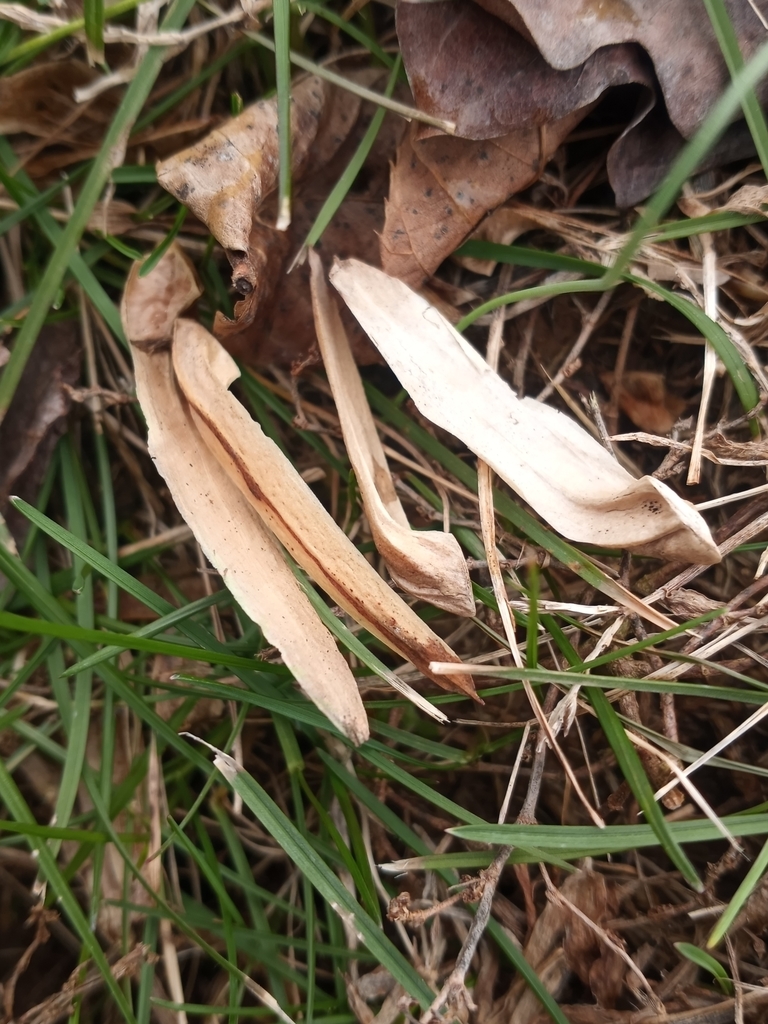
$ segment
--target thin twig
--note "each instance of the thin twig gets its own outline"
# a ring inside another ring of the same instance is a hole
[[[714,349],[709,341],[705,341],[704,367],[700,405],[692,447],[687,483],[689,486],[698,484],[700,480],[702,451],[708,410],[711,399],[718,366],[718,359]],[[704,254],[702,268],[703,273],[704,305],[705,312],[713,321],[718,322],[717,303],[717,267],[716,252],[711,234],[705,233],[700,236]]]

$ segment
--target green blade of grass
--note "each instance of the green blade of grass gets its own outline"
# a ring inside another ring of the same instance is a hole
[[[29,844],[38,857],[41,872],[52,888],[81,942],[85,951],[98,969],[126,1024],[135,1024],[135,1017],[122,989],[114,977],[109,964],[99,944],[97,937],[85,917],[75,896],[66,881],[47,842],[29,833]],[[32,827],[36,824],[33,815],[1,758],[0,761],[0,791],[4,803],[13,817],[18,822]]]
[[[457,330],[463,331],[481,316],[503,305],[527,299],[574,292],[599,291],[603,290],[605,269],[598,263],[518,246],[506,246],[496,243],[468,241],[457,250],[457,254],[506,263],[554,270],[581,273],[596,280],[566,282],[519,290],[494,298],[473,310],[457,323]],[[755,382],[738,350],[723,329],[690,300],[653,281],[623,271],[620,279],[653,292],[685,316],[711,344],[727,369],[745,412],[752,409],[759,403],[759,393]]]
[[[356,151],[344,172],[326,199],[303,243],[303,247],[310,248],[314,246],[322,235],[355,181],[377,137],[386,113],[384,107],[378,107]],[[384,95],[388,98],[392,96],[402,64],[402,57],[398,54],[385,89]]]
[[[596,857],[629,852],[638,849],[659,846],[659,837],[650,824],[632,825],[611,825],[601,829],[593,826],[533,825],[499,825],[486,823],[482,825],[468,824],[453,827],[446,830],[461,839],[501,846],[514,845],[524,848],[532,844],[542,850],[570,857],[569,851],[578,851],[578,858],[587,855]],[[707,819],[665,823],[677,843],[709,842],[722,839],[722,833]],[[749,814],[725,815],[721,820],[731,834],[737,837],[768,834],[768,813]]]
[[[143,262],[139,271],[139,276],[143,277],[150,273],[159,262],[170,247],[182,228],[188,212],[188,208],[184,206],[180,206],[177,212],[170,230],[162,241],[149,255]]]
[[[585,690],[586,695],[595,710],[606,737],[615,755],[620,768],[648,822],[656,834],[661,846],[689,884],[698,892],[702,892],[704,887],[693,865],[674,836],[654,796],[654,790],[648,779],[637,751],[631,742],[615,710],[602,691],[589,685]]]
[[[455,124],[433,116],[369,89],[331,70],[327,66],[313,62],[295,51],[290,50],[290,59],[292,63],[306,71],[359,96],[363,99],[384,107],[409,120],[415,120],[436,127],[450,135],[455,134]],[[271,51],[275,51],[275,42],[260,32],[246,31],[245,35]]]
[[[361,905],[372,921],[381,927],[381,920],[375,891],[346,843],[319,799],[315,795],[302,775],[300,779],[302,790],[307,799],[314,808],[320,822],[336,848],[346,869],[349,873],[361,900]]]
[[[76,555],[132,596],[159,615],[170,615],[179,611],[172,604],[106,557],[21,499],[13,498],[12,505],[44,533]],[[178,626],[180,630],[202,648],[227,654],[225,645],[218,642],[208,630],[185,619],[179,619]],[[47,615],[51,621],[55,621],[57,616]],[[125,647],[122,636],[120,647]]]
[[[21,616],[6,612],[0,612],[0,628],[38,635],[53,636],[63,640],[80,641],[89,644],[107,643],[119,650],[140,650],[184,659],[197,660],[234,668],[251,669],[260,667],[254,660],[227,653],[203,650],[192,644],[188,645],[167,642],[134,634],[120,634],[82,627],[71,624]],[[73,671],[69,670],[65,674],[71,675]]]
[[[99,152],[84,183],[71,216],[36,288],[35,299],[15,340],[11,355],[0,379],[0,423],[5,416],[24,368],[31,354],[41,328],[61,286],[65,274],[71,262],[94,207],[108,181],[116,154],[120,152],[121,142],[130,130],[146,100],[162,66],[165,47],[151,47],[143,59],[107,129]],[[165,30],[181,29],[196,0],[175,0],[160,26]]]
[[[231,600],[231,595],[226,591],[217,591],[212,594],[185,605],[158,619],[127,634],[135,638],[145,637],[150,638],[167,631],[191,617],[210,608],[226,603]],[[126,647],[106,646],[89,657],[72,665],[63,673],[64,677],[74,674],[87,668],[92,668],[104,661],[110,660]],[[260,668],[269,667],[263,664]],[[113,585],[113,580],[108,582]]]
[[[93,63],[100,64],[104,62],[104,0],[84,0],[83,5],[84,26],[88,49],[89,60]]]
[[[674,947],[680,954],[701,968],[709,972],[717,982],[720,987],[727,996],[733,996],[733,984],[724,968],[711,954],[688,942],[675,942]]]
[[[511,666],[479,666],[473,671],[478,675],[482,675],[520,680],[528,679],[535,684],[553,683],[564,688],[585,683],[610,691],[628,690],[638,692],[666,693],[760,705],[765,702],[765,691],[733,689],[727,687],[650,678],[640,679],[629,677],[586,674],[588,663],[583,670],[528,669]],[[483,690],[479,692],[488,696],[494,695]]]
[[[727,66],[732,78],[745,67],[737,36],[723,0],[704,0],[705,7]],[[741,97],[741,106],[765,174],[768,176],[768,126],[754,90],[751,86],[743,89]]]
[[[75,678],[70,709],[63,723],[67,738],[66,756],[59,782],[54,812],[57,825],[66,826],[74,808],[80,784],[82,769],[85,760],[91,717],[91,698],[92,674],[88,669],[78,673]],[[68,520],[76,535],[84,537],[86,530],[85,519],[75,469],[75,457],[70,438],[66,437],[60,446],[62,483]],[[75,601],[78,624],[86,630],[92,628],[94,615],[93,600],[93,576],[89,573],[84,579],[82,588]],[[75,576],[82,575],[84,567],[82,561],[75,558],[74,567]],[[59,853],[60,843],[53,843],[52,850],[54,857]]]
[[[466,823],[478,826],[482,825],[482,819],[472,812],[467,810],[407,772],[388,757],[376,750],[374,744],[369,741],[358,748],[358,752],[372,765],[387,777],[404,786],[453,818]]]
[[[765,216],[760,214],[742,214],[729,211],[722,211],[696,217],[682,219],[662,225],[654,230],[646,240],[652,243],[668,241],[694,236],[705,233],[715,233],[766,221]]]
[[[99,832],[93,832],[72,827],[48,826],[21,821],[10,821],[0,820],[0,833],[4,832],[37,837],[43,839],[53,839],[63,841],[97,844],[104,844],[108,838],[106,834]]]
[[[219,752],[214,762],[224,777],[265,828],[321,895],[336,911],[351,921],[369,950],[403,987],[408,994],[426,1009],[432,1001],[434,994],[419,975],[376,923],[353,898],[334,873],[319,859],[298,830],[257,782],[231,758]]]
[[[177,912],[163,897],[150,886],[133,860],[112,824],[108,809],[102,801],[95,773],[86,764],[83,775],[98,818],[102,823],[131,877],[135,879],[149,895],[158,910],[232,978],[245,979],[245,976],[236,963],[223,956],[193,928],[189,924],[182,913]],[[274,1011],[285,1024],[294,1024],[293,1020],[275,1006]],[[194,759],[197,760],[199,752],[194,749]],[[205,759],[201,758],[209,769],[211,765]],[[184,744],[189,753],[193,749]],[[146,906],[141,912],[147,912]]]
[[[761,883],[768,867],[768,842],[766,842],[719,919],[707,941],[707,947],[712,948],[718,945],[733,923],[747,900]]]
[[[15,154],[7,140],[0,136],[0,158],[5,167],[0,173],[0,178],[11,196],[20,206],[29,199],[34,209],[34,217],[41,230],[51,244],[55,247],[61,243],[64,231],[47,209],[38,206],[37,201],[40,195],[26,174],[19,170],[12,178],[7,172],[7,168],[15,161]],[[125,341],[118,310],[83,256],[79,252],[73,251],[68,269],[83,288],[89,299],[102,316],[116,338]],[[38,293],[35,288],[35,302]]]

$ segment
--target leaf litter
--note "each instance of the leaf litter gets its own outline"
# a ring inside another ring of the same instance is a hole
[[[379,422],[373,418],[343,336],[348,333],[359,364],[379,358],[355,320],[329,298],[321,265],[311,257],[318,350],[312,325],[309,265],[285,274],[366,122],[358,101],[312,77],[296,81],[294,101],[310,112],[295,136],[296,218],[288,233],[275,230],[277,109],[270,99],[175,162],[205,165],[208,179],[189,179],[204,201],[196,210],[225,251],[242,298],[234,322],[205,294],[197,309],[230,351],[251,364],[302,362],[306,372],[286,392],[310,418],[315,449],[270,417],[291,413],[280,384],[244,379],[237,395],[258,397],[258,419],[292,459],[273,461],[275,498],[286,502],[267,531],[252,488],[231,462],[263,466],[264,441],[230,388],[237,371],[212,334],[182,314],[175,275],[192,280],[176,249],[145,278],[130,274],[135,301],[123,308],[151,448],[168,484],[149,504],[181,511],[244,611],[260,624],[298,682],[354,744],[369,735],[359,691],[372,695],[369,677],[353,674],[274,542],[295,508],[317,508],[289,461],[319,485],[338,522],[344,478],[311,455],[325,445],[336,459],[342,437],[365,514],[350,497],[342,536],[375,540],[393,583],[449,613],[434,621],[469,670],[510,659],[486,577],[476,503],[462,475],[471,450],[486,460],[552,528],[544,555],[540,522],[508,518],[509,497],[497,494],[499,549],[521,667],[550,671],[547,710],[562,708],[559,668],[614,656],[618,707],[657,760],[717,763],[717,741],[734,736],[729,792],[704,779],[701,790],[717,814],[760,806],[764,772],[758,727],[740,734],[745,715],[726,692],[759,695],[764,673],[762,579],[752,579],[765,526],[765,495],[755,494],[764,446],[731,402],[728,379],[713,377],[716,402],[703,427],[703,483],[690,488],[676,478],[688,462],[698,397],[701,343],[649,287],[632,321],[633,288],[622,286],[598,309],[588,297],[547,295],[508,307],[499,377],[451,330],[461,305],[494,295],[493,251],[480,249],[463,271],[444,261],[469,234],[507,246],[524,237],[526,251],[606,263],[625,241],[621,208],[644,199],[711,107],[728,76],[707,19],[679,6],[631,0],[590,19],[558,5],[494,2],[399,4],[396,25],[416,103],[456,123],[458,139],[413,126],[393,134],[343,203],[318,247],[325,270],[337,256],[369,285],[351,303],[363,326],[391,316],[384,356],[410,391],[406,403],[372,393]],[[540,886],[524,864],[504,873],[493,906],[474,992],[484,1020],[557,1020],[558,1003],[569,1020],[760,1019],[762,992],[745,990],[725,1002],[680,962],[671,941],[705,943],[709,907],[726,904],[741,869],[725,861],[714,866],[701,899],[658,858],[594,858],[574,875],[555,863],[545,910]],[[759,345],[764,344],[764,179],[755,167],[709,202],[722,177],[697,177],[679,207],[689,217],[734,216],[728,238],[716,233],[715,273],[702,267],[705,247],[696,237],[648,237],[631,270],[710,311],[760,381]],[[486,785],[510,774],[509,745],[492,748],[500,727],[512,732],[531,711],[513,692],[474,709],[475,725],[456,725],[438,757],[455,805],[421,782],[429,774],[379,760],[376,797],[391,814],[384,828],[364,782],[370,863],[435,837],[468,807],[493,820],[502,795]],[[584,690],[572,702],[573,721],[562,750],[609,826],[635,823],[636,795],[621,780]],[[572,801],[540,740],[527,749],[524,733],[505,801],[535,807],[539,821],[582,824],[585,807]],[[430,927],[400,937],[437,989],[450,973],[470,919],[445,905]],[[749,906],[750,935],[739,927],[724,962],[732,975],[759,982],[764,911],[755,899]],[[365,563],[365,602],[442,641],[375,572],[372,554]],[[393,706],[385,723],[372,705],[371,720],[399,755],[412,748],[422,763],[438,756],[419,727],[400,728],[402,709]],[[512,985],[488,983],[484,967],[506,949],[499,922],[517,937],[541,984],[508,952],[519,973]],[[680,618],[726,606],[715,622],[657,641],[636,616],[670,626],[658,603]],[[448,880],[414,870],[401,883],[425,910],[442,906]],[[576,272],[513,262],[510,288],[567,283]],[[342,558],[330,518],[319,553],[297,545],[333,601],[344,607],[343,595],[318,568],[321,557]],[[367,986],[365,973],[347,984],[358,1019],[367,1021],[393,986]],[[747,58],[760,38],[752,5],[733,4],[734,27]],[[447,551],[453,583],[423,569],[420,540]],[[641,690],[633,709],[622,692],[677,675],[685,682],[659,696]],[[335,395],[335,414],[306,368],[322,360]],[[118,429],[141,454],[141,424],[119,409]],[[600,105],[629,96],[612,131],[604,131]],[[595,604],[593,587],[634,603],[618,612]],[[325,151],[313,131],[332,121],[337,104],[350,115],[335,124]],[[528,427],[526,444],[498,425],[510,411]],[[188,252],[201,254],[199,226],[190,220],[180,238]],[[455,536],[473,556],[473,606]],[[45,137],[31,144],[33,174],[45,173]],[[469,770],[464,759],[480,733],[492,741]],[[430,665],[401,644],[396,649],[425,675]],[[556,534],[590,546],[579,561]],[[525,397],[555,380],[548,405]],[[699,811],[686,802],[669,814],[669,824]],[[436,326],[451,345],[432,349],[426,339]],[[445,49],[418,44],[433,32],[451,42]],[[675,78],[683,49],[690,57],[688,79]],[[521,762],[529,792],[512,796]],[[399,830],[399,814],[418,823],[419,835]],[[717,285],[719,304],[704,303],[707,280]],[[385,217],[386,159],[395,159]],[[241,156],[241,135],[258,137],[258,146]],[[670,454],[659,467],[651,445],[667,445]],[[720,687],[720,700],[683,686]],[[270,569],[255,570],[255,553],[266,550]],[[404,550],[417,579],[399,575]],[[323,406],[319,429],[307,392]],[[265,727],[251,721],[247,728],[264,743]],[[709,509],[706,521],[680,494]],[[357,574],[345,572],[344,586],[354,593]],[[635,550],[619,563],[610,547]],[[583,335],[586,347],[573,357],[573,339]],[[180,474],[187,455],[200,471]],[[731,161],[741,126],[730,129]],[[437,385],[453,372],[452,392]],[[386,456],[377,434],[387,430]]]

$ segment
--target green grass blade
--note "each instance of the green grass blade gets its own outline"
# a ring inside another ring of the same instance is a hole
[[[76,626],[72,624],[25,617],[6,612],[0,612],[0,627],[26,633],[57,637],[61,640],[80,641],[87,644],[107,643],[120,650],[140,650],[184,659],[197,660],[233,668],[249,669],[258,668],[258,664],[252,659],[226,653],[201,649],[196,646],[172,643],[134,634],[121,634]]]
[[[701,968],[709,972],[717,982],[727,996],[733,997],[733,984],[724,968],[711,954],[688,942],[674,942],[675,949],[683,956]]]
[[[69,713],[63,722],[67,737],[66,757],[61,774],[54,811],[56,823],[66,827],[74,808],[80,784],[83,764],[85,760],[91,716],[91,696],[92,674],[88,669],[77,674],[74,685]],[[75,470],[75,458],[70,439],[66,437],[60,447],[64,498],[68,520],[78,536],[84,536],[86,528],[79,488]],[[86,629],[92,628],[94,615],[93,598],[93,576],[88,572],[83,581],[83,585],[75,600],[78,623]],[[74,570],[76,577],[83,574],[84,566],[80,559],[74,559]],[[53,856],[58,855],[60,844],[56,843],[51,845]]]
[[[412,966],[386,936],[384,932],[353,898],[337,877],[306,842],[298,830],[257,782],[231,758],[219,752],[215,760],[216,766],[265,828],[328,903],[344,916],[350,919],[371,953],[425,1010],[435,996]]]
[[[358,752],[372,765],[380,771],[387,777],[409,789],[413,792],[452,817],[469,824],[481,825],[482,819],[477,815],[467,810],[407,772],[389,758],[378,751],[370,741],[358,748]]]
[[[645,238],[674,203],[683,185],[727,127],[738,110],[744,97],[768,72],[768,44],[764,44],[756,53],[749,63],[733,76],[732,82],[711,110],[700,128],[678,156],[654,196],[648,201],[629,238],[604,278],[604,287],[612,287],[617,283]]]
[[[386,113],[384,107],[378,107],[356,151],[344,172],[326,199],[313,224],[302,246],[309,249],[317,243],[349,191],[358,175],[377,137]],[[392,96],[402,64],[402,58],[399,54],[391,72],[384,94],[388,98]]]
[[[744,61],[736,34],[723,0],[703,0],[706,9],[729,71],[732,77],[744,68]],[[768,125],[753,88],[744,88],[741,98],[741,105],[754,142],[757,154],[761,162],[764,172],[768,177]]]
[[[562,295],[574,294],[595,293],[604,291],[606,287],[602,279],[598,280],[585,280],[563,281],[516,290],[496,297],[483,303],[461,319],[456,325],[456,329],[461,333],[479,318],[503,306],[521,301],[552,298]]]
[[[197,614],[208,609],[229,602],[232,598],[227,591],[218,591],[210,595],[199,599],[151,622],[127,634],[134,638],[146,637],[151,638],[170,629]],[[127,647],[107,646],[89,657],[69,667],[63,674],[65,678],[87,668],[92,668],[104,661],[110,660]],[[107,581],[113,585],[113,581]]]
[[[749,897],[760,886],[768,866],[768,841],[762,849],[737,889],[711,933],[707,941],[707,947],[712,948],[718,945],[733,923]]]
[[[446,831],[462,839],[495,845],[512,845],[526,848],[532,845],[549,853],[555,852],[569,858],[575,850],[574,856],[603,856],[628,852],[638,849],[660,846],[659,839],[651,825],[612,825],[601,829],[595,826],[529,825],[500,825],[487,823],[482,825],[469,824],[452,827]],[[709,842],[723,839],[720,830],[708,819],[667,822],[667,827],[677,843]],[[737,837],[768,834],[768,813],[745,814],[725,815],[721,820],[731,834]]]
[[[100,64],[104,62],[104,0],[84,0],[83,9],[85,33],[88,46],[88,56],[92,63]]]
[[[0,379],[0,423],[5,416],[24,368],[31,354],[41,328],[55,299],[95,205],[109,179],[115,155],[122,141],[133,125],[146,100],[162,66],[165,48],[151,47],[141,63],[106,131],[101,148],[83,185],[75,207],[42,277],[37,285],[35,299],[15,340],[12,352]],[[165,30],[181,28],[196,0],[175,0],[161,26]]]
[[[597,280],[565,282],[519,290],[500,296],[472,310],[456,326],[459,331],[463,331],[485,313],[504,305],[530,298],[546,297],[550,295],[603,290],[605,269],[598,263],[518,246],[506,246],[496,243],[469,241],[460,247],[456,254],[523,266],[581,273]],[[751,411],[759,401],[759,393],[754,380],[736,347],[722,328],[689,299],[645,278],[624,272],[620,275],[621,280],[634,284],[653,292],[685,316],[711,344],[727,369],[745,411]]]
[[[83,288],[89,299],[102,316],[116,338],[124,342],[124,336],[118,310],[89,265],[79,252],[73,251],[68,269]],[[64,231],[46,208],[37,208],[37,200],[40,195],[27,175],[19,171],[11,178],[4,169],[0,175],[9,193],[20,206],[30,196],[35,207],[35,219],[41,230],[51,244],[56,247],[61,243]],[[7,140],[0,136],[0,157],[6,168],[16,162],[14,153]],[[35,301],[37,301],[37,289],[35,289]]]
[[[528,679],[535,684],[554,683],[562,687],[587,684],[607,691],[624,689],[637,692],[672,693],[684,696],[733,701],[741,703],[761,705],[765,702],[765,691],[761,689],[745,690],[707,684],[688,683],[677,680],[666,680],[649,678],[639,679],[629,677],[585,674],[589,668],[588,663],[574,670],[540,669],[525,669],[512,666],[478,666],[474,673],[479,675],[520,680]],[[494,688],[490,691],[479,691],[481,695],[492,696],[500,691]],[[437,698],[442,701],[451,700],[450,696]]]
[[[601,690],[590,686],[585,688],[585,692],[597,715],[606,737],[616,757],[623,774],[648,822],[656,834],[661,846],[689,884],[700,893],[704,888],[693,865],[674,836],[654,796],[654,791],[648,779],[640,759],[613,707]]]
[[[142,263],[141,267],[139,271],[139,276],[143,277],[150,273],[162,258],[178,235],[184,223],[189,208],[180,205],[170,230],[163,240]]]
[[[721,211],[699,217],[686,218],[664,224],[657,228],[648,236],[647,241],[653,243],[686,238],[704,233],[715,233],[762,222],[766,219],[762,214],[741,214],[728,211]]]
[[[103,977],[105,985],[123,1016],[125,1024],[135,1024],[135,1017],[123,991],[114,978],[108,962],[76,898],[61,872],[54,855],[45,841],[29,834],[30,847],[37,853],[41,873],[53,890],[64,912],[71,923],[87,954],[91,958]],[[0,791],[4,803],[15,820],[30,826],[35,825],[34,817],[1,758],[0,760]]]

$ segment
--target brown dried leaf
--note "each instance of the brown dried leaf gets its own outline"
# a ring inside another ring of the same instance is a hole
[[[480,0],[477,2],[533,41],[548,64],[559,71],[577,70],[591,60],[611,52],[615,47],[639,44],[650,57],[665,104],[649,105],[634,116],[625,134],[613,145],[608,162],[609,177],[620,206],[631,206],[646,196],[654,189],[686,139],[690,139],[731,80],[708,16],[702,16],[702,8],[685,0],[619,0],[608,4],[600,0]],[[751,0],[732,0],[727,7],[745,61],[750,59],[765,39],[765,29]],[[734,125],[720,145],[707,159],[706,168],[747,155],[753,148],[744,152],[745,125]],[[764,80],[756,90],[763,103],[768,97],[768,84]]]
[[[254,225],[249,242],[249,260],[259,275],[253,291],[237,304],[233,321],[218,312],[214,324],[214,333],[234,357],[254,365],[278,364],[282,366],[305,362],[316,347],[309,284],[309,266],[305,263],[287,272],[291,256],[299,249],[322,205],[320,201],[303,199],[296,205],[290,229],[283,233],[258,222]],[[382,202],[351,194],[341,205],[336,215],[324,233],[318,248],[328,270],[334,254],[345,258],[353,256],[372,263],[378,260],[378,233],[383,225],[384,211]],[[344,310],[342,316],[357,362],[363,364],[380,360],[378,354],[348,311]]]
[[[121,318],[128,338],[132,346],[149,351],[168,344],[172,336],[174,323],[178,316],[192,305],[202,293],[193,265],[180,247],[174,242],[151,272],[145,276],[141,276],[141,264],[136,262],[131,266],[121,302]]]
[[[329,294],[320,258],[314,251],[310,251],[312,298],[317,338],[328,378],[335,401],[349,458],[355,473],[373,538],[395,583],[408,593],[457,615],[472,616],[476,610],[465,558],[453,534],[434,531],[413,531],[409,525],[394,484],[336,303]]]
[[[729,83],[730,78],[710,22],[700,7],[685,0],[619,0],[609,3],[599,0],[478,0],[501,18],[508,9],[510,22],[522,26],[529,34],[547,63],[559,70],[576,69],[600,49],[617,44],[638,43],[650,55],[672,123],[684,138],[690,138]],[[736,32],[744,59],[748,61],[765,40],[765,29],[753,5],[747,0],[735,0],[728,4],[728,12]],[[764,82],[757,88],[762,98],[768,97],[768,83]]]
[[[627,371],[622,375],[617,397],[620,409],[640,428],[655,434],[665,434],[669,432],[682,413],[686,404],[685,400],[667,390],[665,378],[662,374],[649,371]],[[612,391],[614,384],[614,372],[606,372],[600,375],[603,382],[608,389]]]
[[[73,93],[75,88],[85,85],[96,77],[97,71],[83,62],[73,60],[40,64],[0,79],[0,134],[24,133],[44,137],[58,131],[62,125],[77,109]]]
[[[356,744],[368,738],[368,725],[357,684],[328,630],[322,625],[268,530],[202,440],[174,378],[170,352],[158,346],[163,325],[167,328],[180,305],[178,300],[162,323],[156,313],[163,299],[172,301],[174,274],[179,274],[179,292],[189,284],[189,269],[184,267],[185,258],[174,246],[146,278],[130,275],[122,304],[126,332],[130,339],[130,326],[139,324],[140,336],[155,342],[152,352],[140,345],[132,345],[137,392],[149,427],[149,448],[182,516],[192,529],[212,565],[220,571],[228,588],[246,613],[263,628],[265,637],[280,650],[285,663],[309,698]],[[148,305],[154,310],[149,319],[151,330],[142,330],[141,310]],[[157,273],[158,303],[150,302],[149,288]]]
[[[551,124],[568,112],[591,103],[612,87],[634,83],[642,87],[643,97],[627,111],[628,126],[610,150],[606,167],[620,207],[632,206],[652,192],[687,139],[693,135],[730,79],[708,18],[687,0],[624,0],[608,5],[602,0],[456,0],[426,3],[398,0],[397,25],[409,78],[418,104],[430,113],[455,120],[462,138],[484,139],[538,124]],[[763,40],[765,31],[749,0],[735,0],[728,6],[744,58],[750,58]],[[703,170],[754,152],[745,124],[734,124],[704,160]],[[757,92],[764,101],[768,94],[768,85],[762,83]],[[664,103],[657,97],[659,83]]]
[[[460,662],[456,655],[377,574],[367,561],[343,533],[277,445],[268,438],[228,389],[240,373],[234,361],[204,328],[188,319],[176,322],[173,346],[173,361],[177,380],[198,430],[234,485],[296,560],[327,593],[358,622],[439,685],[476,697],[472,679],[464,675],[436,676],[429,671],[430,661]]]
[[[427,3],[399,0],[397,7],[397,30],[413,95],[420,109],[455,122],[458,137],[477,140],[494,138],[525,129],[551,124],[580,110],[583,116],[594,102],[611,86],[639,83],[652,90],[653,78],[648,60],[636,45],[614,46],[589,55],[575,64],[557,65],[546,61],[528,39],[474,3],[451,0],[431,0]],[[562,1],[559,5],[560,18],[570,25],[573,14]]]
[[[391,177],[385,224],[381,237],[381,265],[386,272],[417,288],[470,233],[488,212],[536,180],[559,145],[583,116],[582,110],[550,124],[525,128],[502,137],[483,141],[472,141],[444,136],[419,139],[419,129],[412,125],[400,145]]]

